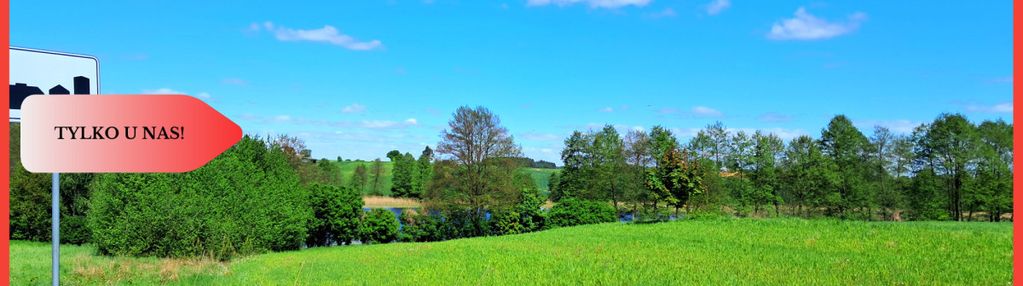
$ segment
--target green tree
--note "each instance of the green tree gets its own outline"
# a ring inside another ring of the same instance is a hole
[[[591,156],[594,170],[594,177],[591,181],[593,184],[591,191],[595,191],[595,194],[591,195],[591,199],[609,199],[615,208],[617,213],[619,202],[624,198],[625,190],[626,177],[621,175],[627,171],[625,157],[624,144],[618,133],[612,125],[606,125],[601,131],[593,136]]]
[[[968,168],[977,161],[980,140],[977,134],[976,127],[960,114],[943,114],[927,127],[925,134],[918,143],[921,152],[920,156],[928,159],[930,167],[940,176],[946,180],[946,191],[948,199],[947,206],[951,219],[961,221],[963,217],[963,192],[966,191],[965,186],[969,178]]]
[[[350,188],[319,184],[312,184],[310,188],[310,203],[313,213],[313,218],[309,221],[308,236],[305,243],[309,246],[328,246],[334,244],[350,244],[354,239],[358,238],[363,202],[360,191]]]
[[[429,146],[426,146],[417,160],[417,167],[418,173],[416,190],[414,192],[417,198],[421,198],[423,193],[425,192],[429,185],[432,177],[434,152]]]
[[[676,217],[679,209],[686,206],[690,197],[703,191],[699,168],[696,164],[689,160],[688,154],[677,148],[673,148],[668,150],[663,154],[664,158],[660,160],[657,167],[648,171],[648,178],[647,185],[658,198],[658,201],[663,201],[675,208]]]
[[[832,161],[822,153],[819,145],[811,137],[803,135],[794,139],[788,144],[782,164],[782,188],[788,202],[796,204],[796,215],[800,215],[810,218],[812,209],[825,205],[828,190],[832,190],[838,181],[836,167]]]
[[[383,194],[383,178],[384,169],[383,162],[378,158],[373,161],[371,166],[372,184],[371,194],[379,196]]]
[[[565,147],[561,154],[563,165],[560,181],[560,185],[551,193],[551,200],[557,201],[567,197],[576,197],[582,192],[586,191],[589,184],[589,179],[593,177],[589,172],[591,173],[589,152],[592,148],[592,141],[589,135],[583,133],[575,130],[570,137],[565,140]]]
[[[387,243],[394,241],[398,238],[399,226],[399,221],[393,212],[389,210],[377,208],[378,209],[372,209],[365,214],[361,226],[361,241],[366,244]]]
[[[369,182],[368,173],[367,169],[364,164],[360,162],[355,168],[353,172],[352,177],[350,180],[350,186],[361,194],[365,192]]]
[[[511,158],[520,157],[520,148],[514,142],[513,138],[501,123],[500,118],[483,106],[473,108],[462,106],[455,111],[447,129],[442,132],[442,141],[437,144],[437,153],[448,157],[455,164],[452,169],[455,180],[445,181],[451,184],[432,184],[442,190],[432,199],[450,207],[469,211],[469,220],[475,235],[485,235],[485,215],[487,210],[500,208],[513,202],[516,191],[511,183],[511,178],[518,167],[513,163]]]
[[[320,178],[316,183],[326,184],[336,186],[342,186],[343,184],[342,176],[340,168],[337,164],[333,163],[328,160],[324,158],[317,162],[317,167],[320,173]]]
[[[651,153],[651,142],[650,137],[645,131],[633,129],[629,131],[623,140],[624,144],[626,165],[626,170],[618,175],[624,177],[625,183],[624,200],[633,203],[632,212],[636,213],[643,202],[653,201],[653,197],[645,185],[646,173],[647,168],[654,165],[654,161]]]
[[[757,130],[751,138],[754,142],[751,180],[755,185],[753,203],[754,201],[754,212],[758,212],[761,206],[768,203],[773,204],[776,216],[780,215],[780,206],[783,202],[782,198],[779,194],[779,182],[777,166],[777,161],[784,150],[784,143],[780,138],[773,134],[765,134]]]
[[[880,126],[875,126],[873,134],[870,139],[870,152],[871,156],[870,163],[872,167],[868,173],[876,187],[876,201],[880,209],[881,215],[885,220],[894,219],[896,210],[900,208],[903,199],[895,180],[893,178],[893,173],[896,173],[898,158],[895,152],[897,137],[888,128]]]
[[[729,148],[729,133],[722,123],[719,121],[706,127],[706,133],[710,143],[710,156],[714,161],[718,169],[726,167],[725,162]]]
[[[975,209],[988,211],[988,221],[1000,221],[1003,214],[1012,210],[1012,190],[1013,174],[1012,170],[1013,158],[1013,125],[1001,120],[995,121],[984,121],[977,128],[981,143],[979,149],[979,160],[976,167],[976,178],[974,186],[974,191],[977,203],[970,208],[971,214]]]
[[[853,124],[845,115],[837,115],[831,120],[826,128],[822,130],[821,141],[822,151],[835,162],[839,175],[840,181],[835,190],[828,195],[826,201],[833,214],[845,217],[856,215],[848,211],[861,210],[860,216],[869,218],[872,199],[865,174],[869,157],[869,140]]]
[[[418,170],[418,164],[414,157],[409,153],[402,154],[396,150],[387,154],[392,163],[392,183],[391,194],[397,197],[411,197],[416,198],[421,196],[417,188],[419,185],[418,181],[420,174]]]

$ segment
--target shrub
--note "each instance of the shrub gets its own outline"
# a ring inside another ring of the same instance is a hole
[[[517,211],[512,210],[510,211],[502,211],[494,213],[489,224],[491,228],[491,233],[495,235],[504,235],[525,233],[529,231],[523,224],[522,217]]]
[[[547,217],[547,224],[553,227],[562,227],[586,224],[590,224],[610,222],[616,221],[616,211],[609,203],[603,202],[581,200],[570,198],[564,198],[552,208]]]
[[[399,228],[399,223],[393,212],[387,209],[381,209],[373,209],[367,212],[362,222],[361,232],[363,243],[388,243],[397,239]]]
[[[353,239],[358,239],[359,226],[362,213],[363,200],[359,192],[349,187],[340,187],[332,185],[314,184],[309,187],[311,208],[314,216],[309,222],[309,232],[306,242],[308,246],[327,246],[333,244],[350,244]]]
[[[10,123],[10,137],[10,201],[10,239],[41,241],[50,242],[51,222],[51,173],[31,173],[24,169],[20,160],[20,123]],[[60,179],[60,189],[61,243],[70,244],[81,244],[89,241],[89,231],[84,223],[88,207],[89,185],[95,175],[89,174],[61,174]]]
[[[442,222],[438,217],[426,214],[419,214],[412,210],[404,210],[401,214],[400,218],[402,225],[399,236],[399,241],[408,242],[421,242],[440,241],[445,239]]]
[[[140,256],[181,257],[205,256],[224,260],[235,256],[270,251],[299,249],[307,237],[307,224],[312,215],[306,189],[300,187],[298,178],[279,148],[247,136],[203,167],[191,172],[180,174],[99,174],[92,186],[91,209],[87,217],[87,224],[92,232],[92,240],[101,254]]]

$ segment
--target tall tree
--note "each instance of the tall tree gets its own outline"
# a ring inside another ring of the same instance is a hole
[[[699,168],[689,159],[689,155],[678,148],[672,148],[665,151],[657,167],[648,171],[648,178],[647,185],[658,198],[660,200],[675,208],[676,217],[680,208],[686,207],[690,197],[695,194],[702,192],[703,188],[700,176]]]
[[[416,198],[421,196],[417,189],[420,174],[418,170],[418,164],[414,157],[409,153],[402,154],[396,150],[387,153],[392,162],[392,183],[391,192],[394,197],[409,197]]]
[[[979,149],[979,159],[976,169],[975,191],[976,203],[975,208],[988,211],[988,221],[1000,221],[1003,213],[1011,212],[1012,206],[1012,189],[1013,173],[1012,169],[1013,161],[1013,129],[1012,125],[1001,120],[982,122],[977,129],[981,142]]]
[[[320,180],[318,180],[318,183],[339,187],[343,186],[342,177],[340,167],[336,164],[332,163],[325,158],[317,161],[317,167],[320,173]]]
[[[896,167],[898,162],[898,158],[895,152],[897,136],[891,132],[888,128],[881,126],[875,126],[872,137],[870,137],[871,169],[868,173],[875,185],[875,200],[880,210],[882,218],[886,220],[895,218],[895,212],[900,206],[902,200],[902,196],[892,179],[893,175],[896,171]]]
[[[371,166],[372,182],[372,188],[371,193],[374,195],[383,195],[383,180],[384,168],[382,160],[378,158],[373,161]]]
[[[948,210],[952,220],[961,221],[963,217],[963,195],[964,187],[969,178],[968,169],[974,165],[977,160],[979,140],[975,126],[960,114],[941,114],[929,127],[923,141],[919,143],[926,153],[929,153],[933,169],[946,180],[946,191],[948,199]]]
[[[869,140],[853,124],[845,115],[837,115],[831,120],[826,128],[822,130],[821,141],[822,151],[835,162],[841,181],[834,192],[828,196],[828,204],[838,216],[848,216],[853,214],[847,212],[853,210],[861,211],[860,215],[869,218],[871,199],[864,174],[868,157]]]
[[[712,143],[711,146],[711,156],[715,163],[718,169],[724,168],[729,144],[729,133],[723,124],[719,121],[705,127],[707,135]]]
[[[779,188],[777,165],[777,161],[784,149],[784,143],[780,138],[773,134],[765,134],[760,131],[756,131],[752,138],[755,143],[752,162],[752,169],[751,180],[755,183],[754,207],[754,211],[757,212],[763,204],[773,204],[776,215],[780,215],[780,207],[782,199],[778,192]]]
[[[625,200],[633,202],[633,212],[639,207],[637,203],[652,200],[650,193],[644,184],[646,175],[646,168],[654,166],[654,160],[651,156],[651,143],[649,135],[645,131],[632,129],[625,135],[624,142],[625,155],[627,166],[627,170],[621,174],[626,180]]]
[[[623,198],[625,191],[625,177],[621,175],[626,171],[626,166],[624,144],[617,131],[612,125],[606,125],[602,130],[593,136],[592,153],[595,175],[593,182],[593,187],[597,192],[594,197],[600,199],[610,199],[617,212],[618,204]]]
[[[837,182],[836,168],[831,160],[824,155],[816,141],[808,136],[804,135],[791,140],[786,150],[783,162],[783,189],[788,202],[796,204],[796,214],[811,217],[811,210],[823,205],[826,199],[827,193]]]
[[[416,187],[415,193],[422,195],[426,190],[432,177],[434,152],[429,146],[426,146],[417,159],[418,181],[417,179],[418,184]]]
[[[755,143],[749,135],[743,131],[738,131],[728,140],[729,144],[727,145],[728,153],[726,166],[730,172],[734,173],[740,179],[746,178],[745,174],[749,169],[752,164]]]
[[[591,159],[589,152],[592,142],[589,135],[575,130],[570,137],[565,140],[565,147],[561,154],[563,165],[560,183],[556,191],[551,193],[551,200],[556,202],[563,198],[578,196],[580,192],[584,192],[589,184],[588,179],[592,177],[589,173],[591,169],[589,163]]]
[[[365,192],[369,181],[368,178],[368,173],[367,169],[364,164],[360,163],[356,166],[353,172],[352,178],[350,180],[350,184],[353,189],[358,191],[361,194]]]
[[[513,138],[501,123],[500,118],[483,106],[472,108],[464,106],[457,109],[448,125],[449,129],[442,131],[442,139],[437,146],[437,153],[448,157],[457,164],[456,174],[459,179],[456,185],[448,187],[461,196],[459,199],[452,202],[469,210],[473,228],[477,234],[485,234],[484,217],[488,208],[495,207],[508,202],[502,199],[516,194],[510,183],[515,167],[507,164],[508,159],[520,156],[520,147],[515,144]]]

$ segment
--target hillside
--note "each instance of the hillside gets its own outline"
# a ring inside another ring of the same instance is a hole
[[[546,193],[548,189],[548,182],[551,174],[560,170],[556,169],[524,168],[524,171],[528,172],[542,192]],[[360,164],[365,166],[370,173],[373,161],[347,161],[341,162],[331,161],[340,166],[342,177],[344,182],[350,182],[355,169]],[[391,162],[387,161],[383,161],[383,175],[381,179],[382,195],[390,195],[390,190],[392,183],[392,170],[393,166]],[[371,194],[371,189],[369,188],[363,190],[363,194]],[[372,180],[372,175],[369,179]]]
[[[784,219],[733,219],[688,221],[654,224],[606,224],[557,229],[521,235],[464,239],[433,243],[413,243],[321,248],[257,255],[227,263],[174,259],[97,257],[89,246],[67,246],[62,251],[63,280],[70,284],[112,284],[131,281],[135,284],[300,285],[397,284],[445,285],[624,284],[628,285],[691,284],[746,284],[769,285],[812,284],[838,285],[945,284],[1010,285],[1012,277],[1012,225],[1007,223],[908,222],[904,223]],[[14,241],[11,246],[13,285],[49,283],[49,244]]]

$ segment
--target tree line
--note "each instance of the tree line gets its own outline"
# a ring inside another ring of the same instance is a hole
[[[999,120],[974,124],[959,114],[942,114],[930,123],[920,125],[909,134],[898,134],[878,125],[870,137],[865,135],[844,115],[834,116],[816,139],[805,135],[785,141],[774,134],[757,131],[730,130],[719,122],[708,125],[687,142],[679,142],[670,130],[657,125],[648,132],[632,129],[623,137],[610,124],[599,131],[575,132],[566,140],[562,156],[564,166],[561,173],[552,175],[551,199],[576,198],[607,201],[623,212],[638,213],[655,211],[661,205],[689,211],[716,212],[739,216],[786,215],[808,217],[822,216],[871,220],[976,220],[999,221],[1012,212],[1012,124]]]

